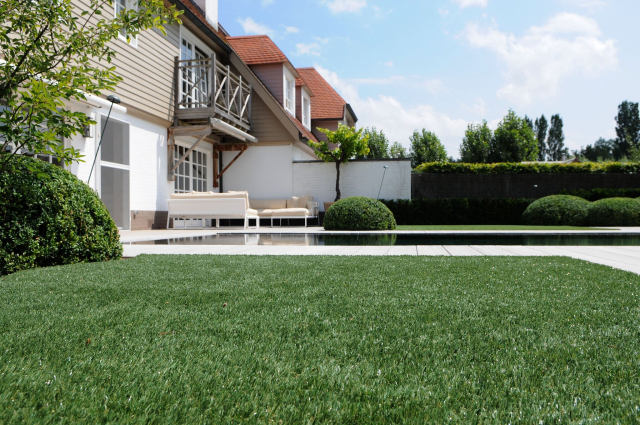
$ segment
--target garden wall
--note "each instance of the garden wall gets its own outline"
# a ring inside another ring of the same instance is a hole
[[[610,173],[604,173],[590,174],[586,173],[564,174],[471,174],[431,173],[411,173],[411,198],[416,199],[466,198],[488,198],[492,199],[509,198],[524,198],[535,199],[559,193],[563,190],[589,189],[602,188],[623,189],[640,188],[640,174]],[[388,197],[384,199],[394,199]]]
[[[384,166],[388,166],[380,194],[380,199],[411,199],[411,159],[389,159],[387,160],[354,160],[340,166],[341,173],[340,186],[342,198],[353,196],[363,196],[377,199],[384,171]],[[297,196],[311,194],[323,210],[323,202],[334,202],[335,196],[336,167],[334,163],[327,163],[320,161],[293,161],[293,193]]]

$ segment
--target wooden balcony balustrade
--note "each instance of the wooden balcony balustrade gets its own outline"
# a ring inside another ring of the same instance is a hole
[[[211,118],[219,118],[234,126],[247,131],[251,131],[251,112],[252,86],[243,80],[242,76],[231,72],[230,67],[224,65],[216,59],[214,53],[210,57],[182,60],[175,58],[175,74],[176,94],[174,107],[177,120],[197,122],[204,122]]]

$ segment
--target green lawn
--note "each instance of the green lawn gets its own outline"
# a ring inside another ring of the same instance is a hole
[[[331,257],[144,256],[131,260],[25,271],[0,279],[0,423],[222,423],[246,421],[264,423],[421,423],[467,422],[498,423],[635,422],[640,421],[640,276],[568,258]]]
[[[546,230],[560,231],[565,230],[609,230],[611,229],[606,229],[587,227],[557,226],[536,226],[514,225],[398,225],[396,230],[431,230],[435,231],[460,230],[467,230],[471,231],[482,230],[487,230],[491,231],[500,230],[520,231],[539,230],[543,231]]]

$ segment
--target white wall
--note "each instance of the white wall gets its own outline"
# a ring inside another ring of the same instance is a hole
[[[250,146],[223,175],[223,191],[235,190],[248,191],[250,197],[256,199],[285,199],[293,197],[293,174],[292,145],[284,145],[280,146]],[[223,152],[223,169],[239,153],[231,150],[231,152]]]
[[[167,127],[150,122],[126,113],[120,113],[113,111],[109,119],[118,120],[129,124],[130,150],[130,209],[144,211],[166,211],[169,194],[173,192],[173,182],[167,181]],[[107,115],[109,109],[88,107],[79,104],[75,109],[92,115],[98,122],[94,127],[93,138],[86,138],[81,135],[74,136],[67,144],[79,150],[84,157],[83,162],[71,164],[68,169],[81,180],[87,181],[94,158],[101,131],[104,124],[100,119],[100,115]],[[99,191],[100,175],[100,156],[99,154],[91,177],[90,186]]]
[[[377,199],[381,184],[385,165],[388,166],[380,194],[380,199],[411,199],[411,164],[410,160],[399,161],[395,160],[381,161],[374,161],[354,161],[340,165],[340,183],[341,197],[362,196]],[[335,198],[336,167],[334,163],[327,163],[316,161],[311,162],[303,161],[293,163],[293,195],[297,196],[312,195],[318,203],[323,211],[323,202],[333,202]]]

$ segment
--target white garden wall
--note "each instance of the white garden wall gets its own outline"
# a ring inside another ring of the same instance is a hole
[[[342,198],[354,196],[363,196],[376,199],[380,190],[380,199],[411,199],[411,163],[410,159],[392,160],[357,160],[341,165],[340,189]],[[321,161],[295,161],[293,165],[293,194],[297,196],[312,195],[318,203],[323,211],[323,202],[334,202],[335,196],[336,167],[334,163],[325,163]],[[380,189],[384,171],[384,166],[388,166],[381,189]]]

